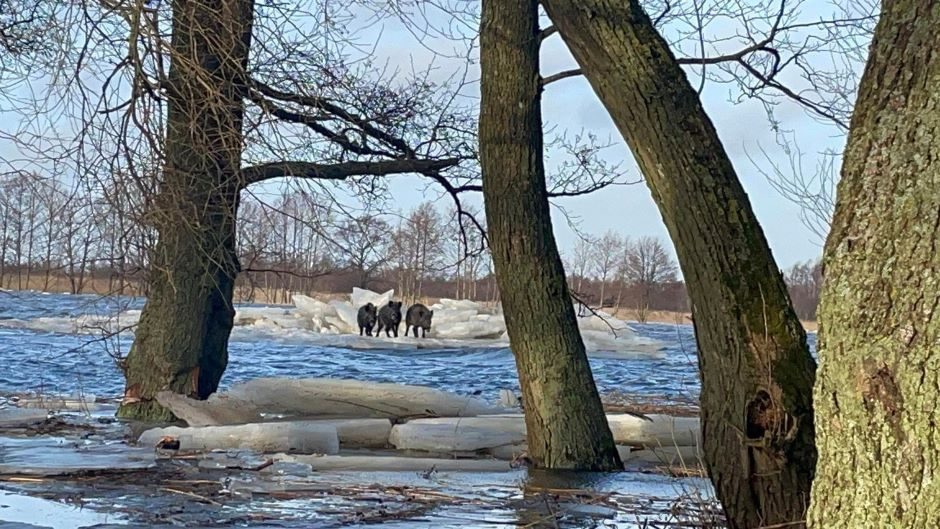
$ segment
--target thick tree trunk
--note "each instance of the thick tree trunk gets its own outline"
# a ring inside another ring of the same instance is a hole
[[[857,100],[844,159],[833,226],[825,248],[825,279],[820,310],[820,369],[815,394],[819,459],[810,510],[810,526],[827,529],[869,527],[940,528],[940,405],[940,248],[940,57],[940,3],[909,1],[885,2]]]
[[[728,157],[696,94],[668,47],[635,0],[543,0],[543,5],[624,137],[643,172],[673,240],[692,300],[702,380],[701,399],[705,463],[732,528],[752,528],[780,524],[803,525],[815,465],[814,432],[811,395],[815,366],[806,346],[804,332],[792,309],[782,277]]]
[[[168,91],[168,122],[163,179],[152,215],[160,236],[152,258],[151,289],[136,332],[136,338],[125,364],[126,390],[119,416],[147,420],[170,420],[173,415],[153,400],[154,393],[166,389],[203,399],[216,390],[227,363],[227,346],[234,315],[232,300],[234,281],[238,266],[235,250],[235,224],[239,187],[239,166],[242,147],[241,131],[243,106],[238,87],[246,66],[250,42],[253,0],[174,0],[173,5],[172,58]]]
[[[481,110],[479,130],[484,195],[489,238],[510,341],[516,361],[525,407],[529,456],[539,468],[613,470],[622,468],[599,398],[578,328],[560,257],[552,231],[544,172],[539,79],[538,1],[534,0],[484,0],[481,28]]]

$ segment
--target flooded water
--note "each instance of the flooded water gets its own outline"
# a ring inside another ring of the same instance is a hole
[[[73,414],[80,427],[60,437],[8,430],[0,435],[0,462],[15,470],[65,468],[101,460],[101,465],[121,466],[121,472],[70,479],[0,480],[0,529],[20,523],[59,528],[100,527],[242,526],[247,527],[460,527],[483,528],[553,527],[691,528],[722,526],[709,483],[704,479],[631,472],[611,474],[542,473],[523,469],[500,472],[351,472],[327,471],[293,474],[276,471],[207,470],[190,460],[158,460],[154,468],[151,449],[129,448],[123,440],[126,426],[113,420],[114,404],[108,404],[91,415]],[[349,342],[347,347],[334,337],[327,341],[304,330],[247,324],[236,327],[231,338],[229,364],[221,386],[259,377],[328,377],[416,384],[495,401],[501,389],[519,390],[514,364],[509,348],[468,341],[444,348],[432,339],[419,348],[406,342]],[[104,340],[88,329],[113,323],[113,314],[130,315],[117,323],[135,319],[143,300],[0,291],[0,392],[0,409],[4,404],[3,394],[29,392],[47,394],[119,397],[124,383],[111,355],[126,354],[133,336],[127,333]],[[640,347],[627,354],[590,356],[599,391],[686,402],[697,397],[696,349],[691,325],[629,324],[638,338],[657,341],[658,348]]]
[[[331,377],[423,385],[493,400],[501,389],[519,389],[512,354],[506,347],[476,346],[470,340],[458,348],[436,349],[410,349],[388,348],[352,349],[315,343],[309,334],[242,326],[235,328],[230,345],[229,365],[222,382],[223,387],[248,379],[267,376],[312,377]],[[84,393],[110,397],[122,394],[123,382],[110,353],[127,353],[132,338],[129,334],[103,341],[92,334],[74,332],[82,325],[92,327],[112,314],[142,308],[141,299],[102,299],[95,296],[8,292],[0,292],[0,363],[9,367],[0,373],[0,392],[25,391],[64,394]],[[654,352],[642,348],[629,357],[591,357],[591,364],[598,387],[603,392],[615,390],[639,396],[676,397],[684,400],[697,398],[696,349],[691,325],[630,324],[637,335],[662,342],[661,350]]]

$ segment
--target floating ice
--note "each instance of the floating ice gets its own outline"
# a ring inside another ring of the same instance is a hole
[[[453,394],[427,387],[363,381],[320,378],[303,379],[285,378],[258,378],[234,385],[227,391],[213,394],[206,400],[196,400],[168,391],[159,392],[156,397],[159,403],[173,411],[176,416],[193,426],[244,424],[262,420],[265,414],[274,414],[294,418],[390,418],[395,420],[418,416],[464,417],[497,413],[501,411],[476,398]]]
[[[239,341],[274,341],[353,349],[386,349],[399,350],[432,349],[438,350],[489,347],[506,348],[509,342],[501,306],[485,304],[469,300],[442,299],[429,307],[434,311],[431,329],[426,338],[404,337],[405,321],[401,325],[398,338],[384,336],[360,337],[357,322],[357,309],[368,302],[380,307],[395,297],[394,289],[381,293],[355,288],[346,300],[339,299],[325,302],[300,294],[292,295],[293,306],[237,306],[232,339]],[[578,324],[587,350],[592,356],[619,359],[638,358],[661,355],[662,344],[654,340],[637,336],[625,322],[605,313],[599,312],[578,315]],[[0,319],[0,326],[26,328],[41,331],[60,333],[95,334],[132,331],[140,316],[140,310],[127,310],[114,315],[83,315],[75,317],[45,317],[28,320]]]
[[[336,300],[325,303],[297,293],[292,299],[297,313],[301,314],[299,320],[308,324],[307,330],[332,337],[309,338],[320,345],[332,345],[359,349],[378,348],[405,348],[507,347],[509,342],[501,306],[489,306],[470,300],[442,299],[430,307],[434,311],[432,327],[427,339],[372,337],[359,338],[356,316],[359,307],[370,302],[379,307],[395,297],[393,289],[381,294],[355,287],[348,301]],[[600,311],[578,316],[578,323],[586,347],[590,353],[611,358],[630,358],[655,354],[660,350],[660,343],[636,335],[625,322]],[[404,323],[399,331],[404,332]]]

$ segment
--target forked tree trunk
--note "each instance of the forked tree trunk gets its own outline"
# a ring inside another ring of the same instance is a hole
[[[601,404],[579,332],[560,257],[552,231],[543,164],[539,69],[538,0],[484,0],[481,27],[481,110],[479,132],[485,206],[489,239],[508,332],[523,394],[529,456],[539,468],[613,470],[622,468]]]
[[[163,179],[152,215],[160,236],[152,257],[151,288],[125,367],[126,384],[125,397],[118,415],[143,420],[172,420],[172,414],[153,399],[155,393],[165,389],[203,399],[216,390],[227,363],[227,346],[234,315],[232,300],[234,281],[238,266],[235,250],[235,224],[239,187],[239,166],[242,147],[241,133],[243,106],[237,85],[245,70],[250,44],[253,0],[174,0],[171,67],[168,91],[168,122]]]
[[[794,528],[803,525],[815,465],[814,430],[811,396],[815,367],[806,345],[804,332],[792,309],[782,277],[730,161],[695,92],[668,47],[636,0],[543,0],[543,5],[630,147],[650,187],[674,243],[692,302],[702,381],[701,401],[705,463],[732,528],[751,528],[781,524]]]
[[[932,1],[885,1],[852,119],[833,223],[824,253],[825,279],[819,316],[821,366],[815,393],[819,458],[810,511],[810,526],[822,529],[885,527],[911,529],[940,528],[940,332],[940,115],[940,4]]]

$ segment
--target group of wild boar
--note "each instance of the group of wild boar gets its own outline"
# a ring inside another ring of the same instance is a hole
[[[360,336],[364,335],[373,336],[373,330],[376,326],[375,335],[379,335],[384,330],[387,337],[398,337],[400,324],[402,320],[402,302],[390,301],[379,309],[373,303],[367,303],[358,309],[357,318]],[[416,303],[407,310],[405,319],[406,323],[405,336],[408,336],[409,329],[413,329],[414,336],[418,338],[418,330],[422,329],[421,337],[424,338],[431,327],[432,316],[434,311],[428,309],[424,304]]]

